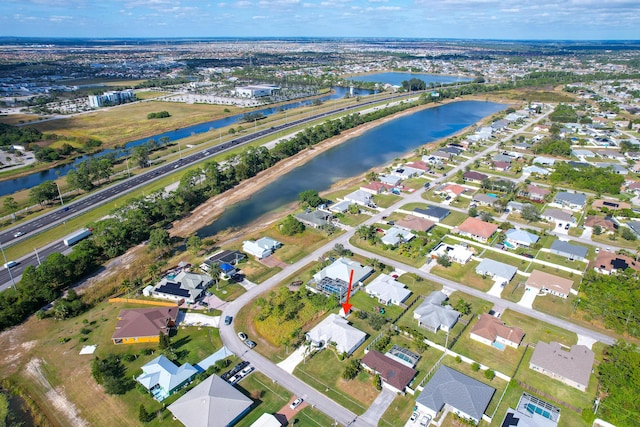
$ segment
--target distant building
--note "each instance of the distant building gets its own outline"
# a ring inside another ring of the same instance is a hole
[[[258,98],[272,96],[280,91],[280,87],[273,85],[251,85],[249,86],[240,86],[235,88],[235,92],[236,96],[246,98]]]
[[[89,95],[88,99],[89,101],[89,106],[92,108],[99,108],[105,106],[117,105],[133,101],[136,99],[134,93],[132,89],[129,89],[121,91],[112,91],[106,92],[101,95]]]

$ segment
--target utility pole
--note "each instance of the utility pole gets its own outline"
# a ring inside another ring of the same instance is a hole
[[[37,249],[38,248],[34,248],[35,253],[38,263],[38,265],[41,265],[41,261],[39,257],[39,255]]]

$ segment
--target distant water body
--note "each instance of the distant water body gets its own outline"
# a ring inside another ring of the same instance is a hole
[[[306,190],[323,191],[329,189],[331,185],[343,179],[359,175],[374,167],[385,165],[395,158],[400,157],[423,145],[451,135],[504,108],[502,104],[477,101],[460,101],[416,112],[382,124],[333,148],[318,155],[308,162],[281,176],[248,199],[231,206],[215,222],[197,231],[200,238],[208,237],[228,228],[245,226],[258,219],[263,215],[278,209],[296,200],[299,193]]]
[[[401,86],[403,81],[409,80],[413,78],[416,78],[423,81],[428,85],[431,83],[437,84],[447,84],[459,82],[468,82],[474,80],[466,77],[449,76],[429,74],[398,72],[383,72],[351,77],[347,78],[347,80],[362,82],[380,82],[397,86]]]

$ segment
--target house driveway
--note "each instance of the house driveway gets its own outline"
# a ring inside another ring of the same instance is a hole
[[[524,294],[521,299],[517,304],[523,306],[527,308],[532,309],[532,305],[539,291],[537,288],[527,288]]]
[[[308,346],[303,345],[298,348],[290,355],[283,361],[276,364],[285,371],[291,374],[294,370],[297,365],[302,362],[304,358],[304,353],[308,350]]]
[[[220,316],[210,316],[198,313],[184,313],[184,317],[179,316],[182,317],[178,323],[183,326],[190,326],[194,325],[199,326],[219,327]]]
[[[388,389],[383,387],[382,391],[370,406],[368,410],[362,415],[358,418],[373,425],[376,426],[384,413],[393,401],[398,394]]]
[[[503,289],[502,283],[504,283],[506,279],[500,278],[494,278],[494,283],[490,290],[486,292],[488,293],[486,294],[492,295],[498,297],[500,297]]]

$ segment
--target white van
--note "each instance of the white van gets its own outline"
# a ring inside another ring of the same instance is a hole
[[[17,265],[19,263],[15,261],[9,261],[3,265],[7,269],[11,268]]]

